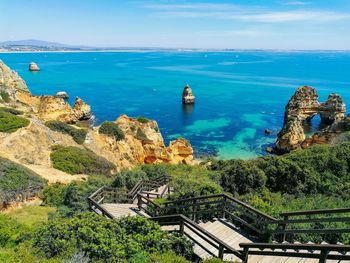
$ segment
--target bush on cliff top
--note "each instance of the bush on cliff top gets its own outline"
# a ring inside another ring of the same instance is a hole
[[[137,119],[138,122],[143,123],[148,123],[150,120],[148,118],[141,116],[140,115]]]
[[[53,165],[53,167],[64,172],[71,174],[110,174],[111,170],[116,166],[104,158],[97,155],[91,151],[85,149],[81,149],[77,147],[69,146],[71,147],[56,147],[54,151],[50,155]]]
[[[0,132],[3,132],[10,133],[14,132],[20,128],[28,126],[30,122],[28,119],[14,115],[9,112],[4,111],[0,111]]]
[[[104,134],[111,137],[115,137],[115,138],[117,141],[122,140],[125,138],[124,132],[121,130],[117,124],[113,122],[105,121],[106,122],[102,123],[99,129],[99,133]]]
[[[0,91],[0,101],[2,101],[6,103],[9,103],[11,100],[9,94],[5,91]]]
[[[5,205],[13,201],[18,200],[22,201],[27,198],[35,196],[46,185],[46,181],[38,175],[25,167],[17,164],[11,161],[4,158],[0,157],[0,207],[5,204]]]
[[[86,138],[87,132],[87,130],[85,129],[78,129],[71,126],[63,122],[59,121],[48,121],[44,124],[51,129],[51,130],[60,132],[66,134],[70,135],[76,143],[81,144],[83,144]]]

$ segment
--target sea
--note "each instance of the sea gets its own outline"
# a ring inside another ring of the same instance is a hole
[[[143,116],[157,121],[166,144],[179,137],[184,137],[191,142],[197,158],[215,157],[219,159],[248,159],[267,154],[265,148],[274,144],[278,132],[283,124],[284,108],[290,98],[299,86],[306,85],[316,88],[321,101],[326,100],[329,93],[338,93],[350,104],[350,52],[332,51],[257,51],[204,52],[184,51],[160,51],[138,52],[70,52],[26,53],[0,53],[0,59],[17,72],[26,82],[31,92],[36,95],[53,95],[59,91],[65,91],[70,95],[69,103],[74,104],[74,98],[78,96],[91,105],[97,125],[105,120],[113,121],[123,114],[134,117]],[[195,105],[183,105],[181,99],[183,89],[186,84],[190,85],[196,98]],[[309,128],[310,133],[320,128],[320,120],[316,115]],[[41,72],[28,72],[29,62],[36,62],[41,69]],[[271,134],[265,135],[265,129],[271,130]]]

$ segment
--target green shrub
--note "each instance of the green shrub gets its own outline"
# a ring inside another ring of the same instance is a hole
[[[48,258],[58,256],[62,256],[66,257],[72,255],[78,251],[81,251],[93,261],[109,259],[112,262],[118,262],[131,259],[137,255],[141,255],[145,253],[165,253],[176,249],[179,255],[192,256],[192,243],[183,237],[177,237],[174,239],[173,235],[161,230],[159,224],[142,217],[127,217],[116,220],[110,220],[92,213],[82,213],[70,218],[62,218],[53,220],[39,230],[35,236],[33,244],[36,248]]]
[[[115,168],[115,165],[108,161],[104,158],[97,155],[90,151],[85,149],[81,149],[77,147],[69,146],[71,147],[62,147],[52,152],[50,156],[53,164],[53,167],[64,172],[71,174],[110,174],[111,170]]]
[[[11,101],[9,94],[5,91],[0,91],[0,96],[3,102],[8,103]]]
[[[113,122],[105,121],[104,124],[103,122],[99,128],[99,133],[104,134],[111,137],[115,137],[115,138],[117,141],[122,140],[125,138],[124,132],[121,130],[117,124]]]
[[[51,130],[60,132],[66,134],[70,135],[73,139],[73,140],[79,144],[83,144],[86,138],[87,132],[87,130],[85,129],[78,129],[71,126],[63,122],[59,121],[48,121],[44,124],[51,129]]]
[[[220,167],[221,179],[221,185],[225,191],[229,192],[233,194],[240,194],[240,195],[248,193],[262,190],[266,182],[266,177],[264,172],[260,169],[256,167],[251,165],[247,162],[239,160],[233,160],[229,161],[224,161],[225,165],[220,165],[221,161],[217,162]],[[216,168],[213,164],[212,169]]]
[[[137,119],[138,122],[143,123],[148,123],[150,120],[142,116],[139,116]]]
[[[15,200],[19,200],[21,201],[27,198],[35,196],[43,188],[46,183],[47,182],[38,175],[25,167],[4,158],[0,157],[0,205],[7,204]]]
[[[14,132],[20,128],[28,126],[30,122],[28,119],[14,115],[8,112],[2,111],[0,111],[0,132],[3,132],[10,133]]]
[[[0,111],[5,112],[12,113],[10,114],[17,115],[22,115],[23,113],[22,111],[12,108],[4,107],[0,107]]]

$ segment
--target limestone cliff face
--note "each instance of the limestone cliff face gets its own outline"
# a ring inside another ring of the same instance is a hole
[[[296,149],[308,147],[313,144],[318,144],[327,143],[338,133],[344,131],[347,121],[344,115],[346,108],[343,99],[338,94],[330,94],[326,102],[322,103],[318,103],[318,95],[314,88],[307,86],[301,86],[291,98],[285,108],[284,124],[282,130],[279,132],[276,147],[277,151],[281,153],[288,152]],[[317,114],[320,114],[322,123],[330,125],[322,131],[307,138],[304,131],[303,124],[308,121]]]
[[[169,147],[165,147],[163,138],[156,122],[151,120],[146,123],[140,123],[137,119],[131,118],[125,115],[122,115],[115,121],[125,134],[125,139],[117,142],[114,138],[98,133],[98,128],[95,129],[89,132],[85,145],[87,147],[99,155],[116,164],[119,170],[132,167],[138,164],[142,164],[169,163],[176,164],[180,163],[191,164],[193,159],[193,150],[189,142],[184,139],[179,139],[173,142],[171,142]]]
[[[21,77],[14,71],[12,70],[5,64],[0,60],[0,91],[5,92],[10,96],[10,99],[15,100],[17,99],[17,92],[20,91],[26,93],[30,93],[25,83]]]

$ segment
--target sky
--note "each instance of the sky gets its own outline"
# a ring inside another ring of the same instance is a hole
[[[350,50],[350,0],[210,0],[128,0],[0,0],[0,41],[31,39],[37,39],[68,44],[107,47],[142,47],[244,49],[319,49]]]

